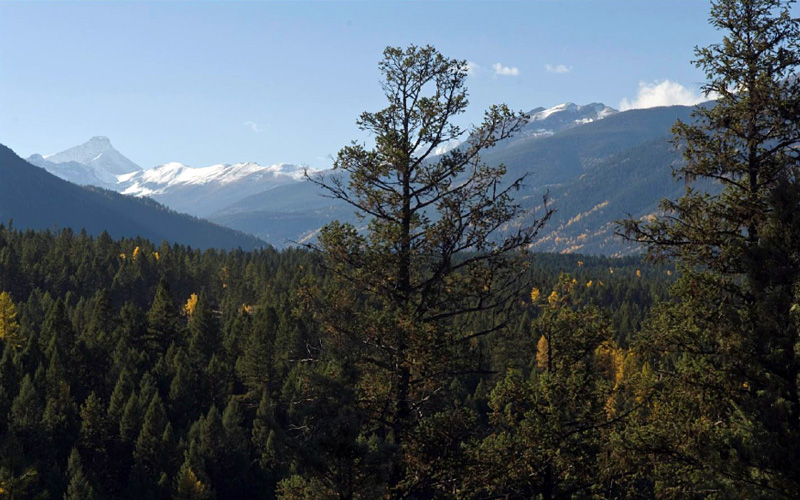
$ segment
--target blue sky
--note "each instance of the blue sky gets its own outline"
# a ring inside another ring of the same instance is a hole
[[[578,103],[603,102],[616,108],[698,101],[703,74],[691,64],[694,46],[716,42],[720,35],[707,25],[707,0],[621,1],[452,1],[163,2],[0,2],[0,140],[21,155],[54,153],[98,135],[107,135],[118,150],[145,168],[175,160],[194,166],[244,161],[297,163],[318,167],[330,166],[330,157],[352,139],[365,139],[354,124],[359,112],[383,108],[377,64],[386,45],[432,44],[447,56],[469,60],[477,69],[469,81],[471,107],[463,122],[476,122],[490,104],[502,102],[523,110],[569,101]]]

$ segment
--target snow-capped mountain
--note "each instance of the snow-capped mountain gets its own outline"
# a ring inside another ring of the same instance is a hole
[[[229,164],[221,164],[197,168],[174,162],[144,170],[113,148],[109,139],[105,137],[94,137],[85,143],[58,153],[45,156],[34,154],[27,161],[46,170],[62,179],[78,184],[96,186],[139,197],[150,197],[177,211],[204,217],[248,196],[266,191],[286,184],[300,181],[304,176],[305,169],[301,166],[285,163],[263,166],[252,162]]]
[[[115,149],[107,137],[96,136],[84,143],[55,154],[44,156],[43,159],[49,162],[58,164],[62,163],[75,162],[90,166],[97,170],[119,175],[141,169],[141,167],[124,156]]]
[[[527,112],[530,118],[527,123],[511,138],[501,143],[504,148],[518,141],[549,137],[564,130],[589,123],[601,120],[620,112],[602,103],[592,103],[584,105],[578,105],[570,102],[566,102],[549,108],[538,107]],[[460,146],[462,141],[454,140],[438,147],[435,151],[435,155],[441,155]]]
[[[224,225],[256,234],[278,245],[286,244],[286,240],[300,241],[333,218],[345,218],[353,213],[348,207],[338,208],[328,200],[321,198],[318,187],[302,183],[305,168],[292,164],[262,165],[250,162],[194,167],[174,162],[143,170],[114,149],[107,138],[96,137],[84,144],[50,156],[33,155],[29,161],[64,179],[78,184],[99,186],[136,197],[150,197],[174,210],[213,220]],[[599,146],[581,154],[583,141],[573,142],[569,137],[586,130],[585,136],[594,137],[591,130],[610,122],[597,123],[619,112],[600,103],[581,105],[565,103],[547,109],[540,107],[529,111],[530,119],[520,132],[483,155],[484,160],[491,164],[505,163],[512,177],[535,171],[537,182],[543,185],[557,185],[567,181],[601,160],[606,149],[613,152],[629,147],[645,137],[618,144],[605,135]],[[455,140],[435,152],[441,154],[460,145]],[[624,112],[610,121],[623,121]],[[636,134],[634,129],[627,137]]]
[[[118,176],[118,183],[116,189],[124,194],[151,197],[175,210],[203,217],[251,195],[259,193],[290,183],[298,182],[304,178],[304,167],[291,164],[277,164],[264,166],[251,162],[231,164],[220,164],[199,168],[195,168],[180,163],[172,162],[149,169]]]
[[[141,170],[140,166],[127,158],[114,148],[107,137],[97,136],[82,144],[58,153],[44,156],[35,154],[28,158],[28,162],[43,168],[60,178],[81,185],[94,185],[108,188],[112,188],[117,183],[116,176],[122,174]]]
[[[546,109],[540,106],[528,112],[530,119],[528,124],[524,126],[517,137],[547,137],[566,129],[600,120],[617,113],[619,111],[600,103],[592,103],[585,105],[579,105],[569,102]]]

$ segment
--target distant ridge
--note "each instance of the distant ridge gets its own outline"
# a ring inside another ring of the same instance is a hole
[[[677,119],[690,122],[693,107],[677,106],[634,110],[619,112],[599,104],[581,106],[567,103],[549,109],[537,108],[528,113],[533,117],[526,127],[556,131],[552,133],[520,134],[481,155],[483,161],[491,165],[505,164],[509,180],[528,174],[523,188],[514,195],[530,218],[535,218],[544,193],[549,193],[551,207],[556,211],[534,242],[533,251],[596,254],[614,256],[629,255],[642,250],[615,236],[615,221],[631,215],[639,217],[656,213],[661,198],[681,196],[684,186],[672,179],[672,166],[681,161],[681,154],[670,145],[671,128]],[[364,224],[354,217],[352,208],[343,203],[323,197],[315,185],[306,183],[283,186],[270,192],[250,196],[210,216],[210,220],[256,235],[277,246],[311,240],[322,225],[334,219]],[[701,186],[713,190],[715,186]]]
[[[200,217],[205,217],[248,196],[302,180],[306,167],[284,163],[261,165],[254,162],[245,162],[230,164],[218,164],[197,168],[176,162],[171,162],[144,170],[114,149],[107,137],[96,136],[84,143],[56,154],[44,156],[37,154],[31,155],[27,161],[46,170],[60,178],[79,185],[101,187],[137,197],[150,197],[174,210]]]
[[[25,161],[4,145],[0,145],[0,222],[7,223],[12,219],[15,227],[34,230],[71,228],[76,231],[84,229],[90,234],[97,235],[106,230],[114,238],[142,236],[158,244],[163,240],[203,249],[209,248],[230,249],[240,248],[250,250],[266,246],[265,242],[255,237],[190,216],[174,212],[149,199],[131,197],[96,187],[86,188],[65,181]]]

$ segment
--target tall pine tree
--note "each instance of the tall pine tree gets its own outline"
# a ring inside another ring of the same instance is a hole
[[[791,317],[795,287],[800,283],[800,222],[796,216],[800,208],[800,153],[796,146],[800,140],[800,23],[792,16],[791,3],[775,0],[716,0],[711,7],[711,25],[724,32],[722,42],[697,49],[697,64],[709,78],[703,89],[717,101],[697,108],[692,123],[678,123],[673,130],[686,160],[675,173],[690,182],[685,197],[662,204],[666,214],[650,222],[626,221],[627,236],[649,245],[652,254],[676,258],[683,275],[673,291],[675,301],[663,306],[638,345],[649,359],[660,358],[648,426],[631,434],[629,441],[650,457],[657,457],[655,468],[659,493],[677,497],[698,496],[713,492],[720,497],[800,498],[800,358],[797,353],[798,329]],[[692,188],[692,181],[717,182],[724,188],[719,195]]]

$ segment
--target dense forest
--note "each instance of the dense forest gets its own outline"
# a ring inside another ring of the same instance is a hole
[[[0,228],[0,494],[4,498],[210,498],[361,499],[800,498],[800,149],[800,20],[792,18],[792,4],[777,0],[712,1],[710,22],[723,33],[722,42],[697,49],[697,64],[708,75],[704,90],[716,102],[695,108],[691,122],[676,122],[674,144],[684,157],[673,170],[687,185],[683,197],[663,201],[661,213],[618,222],[618,235],[647,248],[647,256],[622,259],[527,253],[553,216],[545,194],[533,217],[513,199],[525,177],[508,179],[504,166],[485,163],[481,156],[525,125],[527,117],[499,104],[486,111],[483,121],[466,132],[453,122],[467,108],[467,62],[446,58],[431,46],[388,47],[379,66],[388,107],[360,115],[357,126],[375,136],[374,148],[355,142],[339,151],[334,166],[342,175],[309,179],[358,213],[359,225],[331,221],[308,247],[282,250],[219,251],[99,235]],[[461,146],[437,156],[437,147],[467,135]]]
[[[346,481],[349,468],[358,468],[362,456],[378,453],[379,437],[359,435],[352,401],[329,372],[337,361],[320,352],[324,334],[300,303],[300,291],[310,279],[327,279],[311,251],[299,250],[248,252],[201,251],[181,246],[155,246],[145,240],[115,240],[71,233],[23,232],[0,227],[0,333],[4,349],[0,364],[1,486],[9,498],[67,497],[72,498],[211,498],[274,498],[277,484],[290,493],[299,478],[319,474],[319,481]],[[453,404],[476,424],[469,429],[475,448],[455,452],[477,454],[500,436],[492,434],[493,408],[535,380],[542,321],[578,321],[577,313],[603,326],[603,337],[592,339],[598,362],[615,363],[652,304],[665,295],[672,280],[670,268],[650,265],[636,258],[620,259],[540,254],[530,256],[525,279],[537,287],[515,298],[516,321],[505,335],[481,339],[475,372],[436,396],[443,405]],[[611,391],[616,371],[603,365],[599,384]],[[439,468],[437,456],[418,457]],[[553,289],[563,293],[563,305],[555,303]],[[602,405],[593,418],[607,414]],[[312,389],[323,399],[309,398]],[[428,470],[437,477],[446,471]]]

